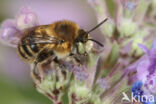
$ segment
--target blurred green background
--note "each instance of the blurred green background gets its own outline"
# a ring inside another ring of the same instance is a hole
[[[0,23],[6,19],[10,18],[14,18],[20,9],[21,8],[25,6],[31,7],[37,14],[42,25],[43,24],[47,24],[58,20],[65,19],[72,20],[78,23],[81,27],[85,29],[89,29],[96,25],[97,24],[96,17],[93,10],[87,3],[85,0],[0,0]],[[47,98],[37,92],[33,85],[32,79],[31,78],[29,74],[29,67],[27,63],[22,62],[19,58],[16,53],[16,49],[3,45],[5,44],[0,44],[0,104],[51,104],[51,101]],[[99,30],[100,29],[96,29],[92,34],[101,34]]]

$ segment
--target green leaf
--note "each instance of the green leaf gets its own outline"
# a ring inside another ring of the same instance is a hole
[[[116,63],[118,59],[119,55],[119,47],[117,43],[115,41],[114,43],[111,50],[109,55],[108,56],[105,61],[105,64],[106,68],[110,69],[110,68],[114,67],[114,66]]]
[[[114,1],[115,0],[105,0],[107,5],[108,10],[112,18],[113,16],[114,18],[115,14],[116,5]]]
[[[105,68],[102,73],[103,75],[101,76],[105,77],[111,70],[116,64],[118,60],[119,54],[119,47],[117,43],[115,42],[114,42],[111,50],[108,56],[104,61],[104,68]]]
[[[68,92],[66,92],[62,97],[63,104],[69,104]]]

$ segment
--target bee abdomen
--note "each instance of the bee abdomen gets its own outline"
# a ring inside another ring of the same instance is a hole
[[[29,45],[30,44],[26,44],[25,40],[22,40],[22,47],[25,52],[28,56],[29,57],[33,57],[33,52],[32,54],[30,50],[29,49],[29,48],[31,44]]]
[[[32,61],[36,58],[36,54],[40,51],[39,46],[38,48],[37,44],[34,43],[26,44],[27,42],[24,40],[23,39],[21,45],[20,43],[18,47],[18,51],[19,55],[23,58],[22,59],[29,61]]]
[[[28,58],[24,51],[23,52],[22,48],[20,44],[18,47],[18,52],[21,57],[26,60],[28,60]]]

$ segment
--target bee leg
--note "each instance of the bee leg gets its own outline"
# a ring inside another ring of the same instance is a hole
[[[41,81],[41,77],[40,77],[38,72],[37,67],[38,62],[36,61],[34,61],[34,64],[32,72],[35,78],[36,79],[40,81]]]
[[[53,55],[53,53],[51,50],[50,52],[46,49],[42,50],[37,56],[35,62],[34,60],[34,65],[33,70],[32,70],[34,75],[36,78],[37,79],[40,81],[41,81],[41,76],[40,78],[39,72],[37,68],[38,63],[39,63],[47,59]]]
[[[57,65],[58,63],[59,68],[61,69],[65,69],[65,66],[59,61],[57,57],[56,56],[53,60]]]
[[[77,62],[75,63],[82,64],[82,62],[79,56],[76,55],[72,53],[71,52],[69,56],[70,56],[74,57],[72,58]]]
[[[69,56],[74,56],[74,53],[70,53]]]
[[[79,55],[88,56],[88,53],[86,51],[82,54],[80,53],[78,49],[78,45],[76,45],[76,50]],[[71,52],[71,54],[72,54],[72,53]]]
[[[78,57],[74,56],[74,58],[77,63],[81,63],[81,61]]]
[[[69,56],[72,56],[76,62],[76,63],[81,65],[84,61],[82,61],[83,57],[87,57],[88,55],[88,53],[86,51],[84,54],[78,53],[79,54],[70,53]]]

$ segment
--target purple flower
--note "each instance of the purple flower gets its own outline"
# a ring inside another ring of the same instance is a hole
[[[107,81],[106,79],[100,78],[97,80],[97,83],[101,89],[105,90],[109,88],[110,88],[110,86]]]
[[[16,23],[18,28],[21,30],[26,29],[24,28],[29,28],[34,26],[38,26],[39,24],[38,18],[37,17],[35,13],[33,12],[32,11],[30,8],[25,7],[23,8],[22,8],[16,19]]]
[[[134,10],[132,9],[136,8],[137,4],[137,0],[121,0],[122,5],[129,10]]]
[[[14,46],[19,40],[17,37],[18,34],[17,34],[19,31],[16,26],[15,21],[11,19],[7,19],[9,20],[4,21],[1,26],[0,34],[0,38],[1,42],[10,46]]]
[[[75,75],[76,79],[82,81],[86,80],[88,78],[88,74],[89,73],[85,72],[85,70],[83,66],[74,66],[73,70]]]
[[[131,91],[133,94],[136,99],[142,102],[141,100],[142,99],[137,96],[141,96],[145,93],[144,92],[142,89],[143,83],[140,81],[136,82],[132,85]],[[137,97],[135,97],[135,96],[136,96]]]
[[[148,67],[146,69],[148,70],[149,74],[153,74],[155,72],[156,66],[156,47],[155,46],[150,50],[148,50],[148,48],[146,46],[139,44],[140,48],[142,48],[147,55],[148,59],[147,57],[147,60],[143,60],[147,62],[146,63],[147,65],[143,67]]]
[[[39,23],[37,17],[34,12],[32,12],[29,8],[25,7],[24,9],[23,7],[15,19],[9,19],[4,21],[1,26],[0,34],[0,38],[1,42],[10,46],[16,47],[20,39],[20,34],[22,31],[24,29],[39,25]]]
[[[137,76],[138,80],[142,80],[142,82],[145,82],[147,80],[147,76],[149,73],[147,69],[148,69],[150,63],[149,60],[144,60],[140,62],[139,63],[137,67]]]
[[[155,95],[147,93],[146,90],[144,90],[142,81],[137,81],[139,82],[135,82],[132,86],[131,91],[133,93],[133,97],[135,97],[135,99],[143,103],[144,104],[154,104],[154,103],[156,100],[155,99]],[[143,97],[144,96],[146,97]]]
[[[156,95],[156,73],[155,73],[151,75],[149,75],[148,74],[147,79],[144,85],[146,89],[147,90],[152,93],[155,93]]]
[[[146,53],[147,57],[146,59],[142,60],[139,64],[137,68],[137,75],[138,79],[142,81],[143,82],[146,89],[153,93],[156,93],[156,43],[155,45],[156,39],[153,43],[153,46],[151,50],[147,50],[149,49],[145,46],[141,44],[139,44],[139,47],[142,48],[145,53]]]

